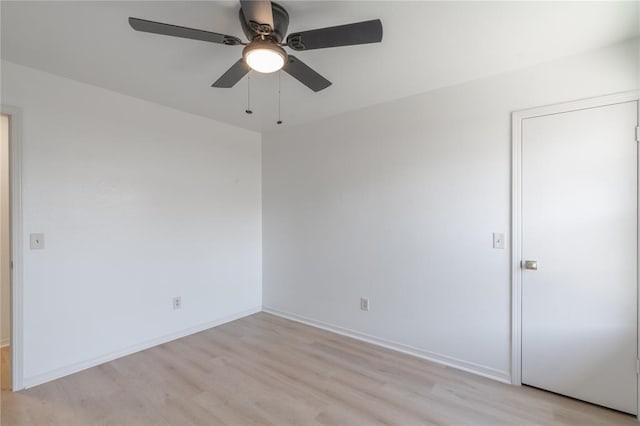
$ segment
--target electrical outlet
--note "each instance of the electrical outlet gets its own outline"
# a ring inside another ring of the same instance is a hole
[[[361,298],[360,301],[360,309],[364,311],[369,311],[369,299],[367,298]]]
[[[182,306],[181,301],[181,297],[174,297],[173,300],[173,308],[174,310],[179,309],[181,309]]]

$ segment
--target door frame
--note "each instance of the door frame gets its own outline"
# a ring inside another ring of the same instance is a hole
[[[640,91],[631,91],[551,105],[516,111],[512,113],[512,165],[511,204],[512,210],[511,233],[511,302],[512,306],[511,319],[511,384],[521,386],[522,350],[522,271],[520,264],[522,256],[522,121],[525,119],[574,111],[628,102],[640,102]],[[638,275],[640,278],[640,238],[638,238]],[[640,382],[639,380],[638,391],[639,398],[638,407],[640,407]],[[640,282],[637,303],[640,308]],[[640,354],[640,339],[638,339],[638,354]],[[640,231],[640,213],[637,223]],[[640,188],[640,173],[638,179],[638,188]],[[637,326],[640,332],[640,316]],[[638,107],[640,124],[640,103]],[[640,166],[640,152],[637,159]]]
[[[1,104],[0,109],[1,113],[10,117],[9,124],[9,178],[10,201],[11,261],[13,266],[11,272],[11,334],[10,338],[11,356],[12,392],[23,390],[23,283],[23,261],[22,206],[22,111],[19,107]]]

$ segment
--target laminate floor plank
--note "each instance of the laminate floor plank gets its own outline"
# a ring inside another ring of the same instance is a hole
[[[10,381],[11,381],[10,372],[10,357],[11,355],[10,346],[7,346],[0,348],[0,390],[10,390],[11,386]]]
[[[2,358],[3,385],[0,418],[0,425],[389,425],[548,425],[639,425],[632,416],[533,388],[512,386],[265,313],[254,315],[136,353],[24,391],[13,393],[5,389],[4,380],[9,360],[3,349]]]

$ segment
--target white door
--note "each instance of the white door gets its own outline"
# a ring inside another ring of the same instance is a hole
[[[635,134],[638,123],[638,105],[636,101],[522,119],[522,258],[538,262],[522,272],[522,383],[633,414],[638,412],[637,380],[636,368],[637,354],[638,188],[638,145]]]

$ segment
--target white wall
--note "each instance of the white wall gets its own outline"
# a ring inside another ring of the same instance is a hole
[[[0,295],[0,346],[8,345],[10,342],[11,309],[10,298],[11,294],[10,289],[10,244],[9,211],[9,174],[8,170],[9,164],[9,117],[4,115],[0,117],[0,130],[2,133],[0,139],[0,251],[0,286],[1,290]]]
[[[37,383],[151,343],[256,310],[261,307],[261,135],[7,62],[2,62],[2,103],[22,108],[23,183],[24,273],[24,373],[26,385]],[[28,249],[28,233],[45,233],[45,250]],[[172,297],[182,296],[183,309],[172,310]]]
[[[510,364],[510,249],[492,249],[492,232],[504,232],[509,240],[510,220],[510,111],[638,88],[637,44],[627,43],[524,70],[479,80],[342,115],[322,121],[263,135],[263,305],[267,308],[351,332],[504,380],[508,379]],[[370,297],[370,312],[359,311],[359,297]]]

